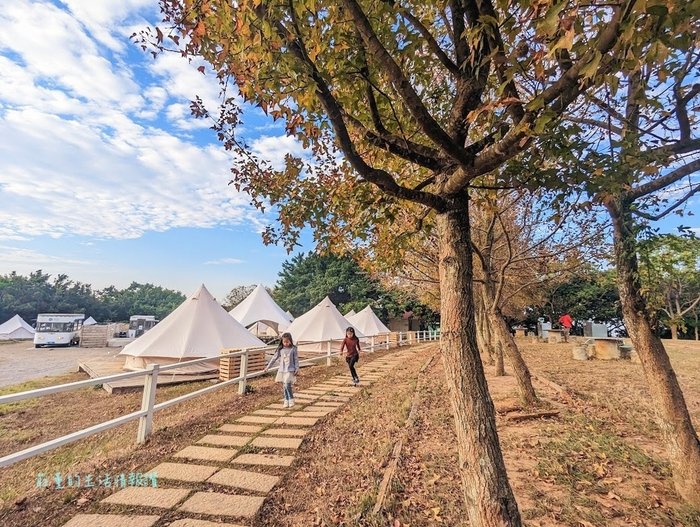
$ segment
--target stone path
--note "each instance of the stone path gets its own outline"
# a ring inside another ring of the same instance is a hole
[[[149,470],[157,475],[158,487],[127,487],[102,500],[100,507],[105,509],[104,514],[77,514],[63,527],[246,527],[262,506],[266,496],[280,481],[295,459],[295,454],[315,425],[343,406],[367,386],[380,379],[399,362],[415,352],[409,348],[362,364],[358,369],[362,382],[360,387],[349,386],[349,373],[344,373],[295,393],[295,407],[286,409],[279,402],[256,410],[214,430]],[[158,509],[170,510],[166,518],[158,515]]]

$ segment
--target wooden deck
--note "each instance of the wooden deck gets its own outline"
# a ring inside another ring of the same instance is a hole
[[[92,378],[102,377],[126,372],[123,368],[124,361],[124,357],[114,357],[103,357],[90,359],[79,362],[78,369],[86,373]],[[158,375],[157,386],[164,386],[177,384],[218,378],[218,372],[194,375],[183,375],[171,374],[165,372]],[[122,393],[130,391],[138,391],[143,389],[144,380],[145,376],[136,377],[102,384],[102,387],[109,393]]]

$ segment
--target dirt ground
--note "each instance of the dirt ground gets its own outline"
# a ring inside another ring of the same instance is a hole
[[[24,341],[0,342],[0,388],[38,379],[45,376],[54,376],[77,371],[78,362],[84,359],[116,355],[122,348],[91,348],[69,347],[45,348],[35,349],[32,340]]]
[[[560,411],[557,417],[519,422],[510,421],[505,411],[515,403],[517,394],[513,376],[494,378],[488,368],[489,386],[497,408],[499,435],[510,479],[526,525],[535,527],[566,526],[700,526],[700,512],[685,507],[674,492],[640,366],[626,361],[572,361],[570,345],[522,344],[523,351],[534,375],[563,385],[572,395],[563,395],[537,379],[534,384],[545,405]],[[418,370],[439,351],[431,344],[422,346],[412,360],[398,366],[391,375],[363,390],[350,404],[316,426],[297,454],[298,458],[253,523],[253,527],[317,527],[366,526],[371,527],[466,526],[457,465],[454,428],[439,355],[421,375]],[[90,504],[109,489],[71,491],[39,490],[34,487],[37,472],[127,472],[151,468],[158,460],[223,422],[279,399],[278,388],[269,378],[255,381],[253,396],[238,397],[232,388],[169,409],[156,416],[154,439],[141,448],[134,445],[135,425],[117,429],[0,471],[0,526],[60,525],[77,512],[90,512]],[[138,408],[141,394],[108,395],[101,389],[85,389],[76,395],[60,394],[42,399],[42,404],[20,403],[0,408],[0,455]],[[667,345],[696,425],[700,429],[700,345],[684,343]],[[383,472],[409,412],[417,383],[420,387],[415,425],[409,430],[395,477],[382,511],[372,513]],[[303,388],[341,371],[344,366],[306,368],[300,380]],[[196,388],[192,385],[157,390],[163,400]]]

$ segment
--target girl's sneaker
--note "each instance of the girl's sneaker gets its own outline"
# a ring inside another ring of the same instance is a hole
[[[295,404],[293,399],[290,399],[288,403],[288,407],[294,407]]]
[[[287,408],[291,406],[290,403],[290,401],[285,399],[283,405],[284,408]]]

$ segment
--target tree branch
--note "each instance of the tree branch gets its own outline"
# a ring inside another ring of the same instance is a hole
[[[449,135],[432,116],[423,103],[420,97],[397,63],[378,39],[366,15],[356,0],[344,0],[343,4],[351,16],[365,44],[367,51],[371,53],[394,88],[404,101],[409,111],[426,135],[442,149],[444,153],[461,164],[468,165],[474,160],[465,151],[463,147],[454,143]]]
[[[676,169],[661,177],[660,177],[627,192],[627,196],[632,199],[637,199],[648,195],[671,185],[686,176],[700,170],[700,158],[693,161]]]

